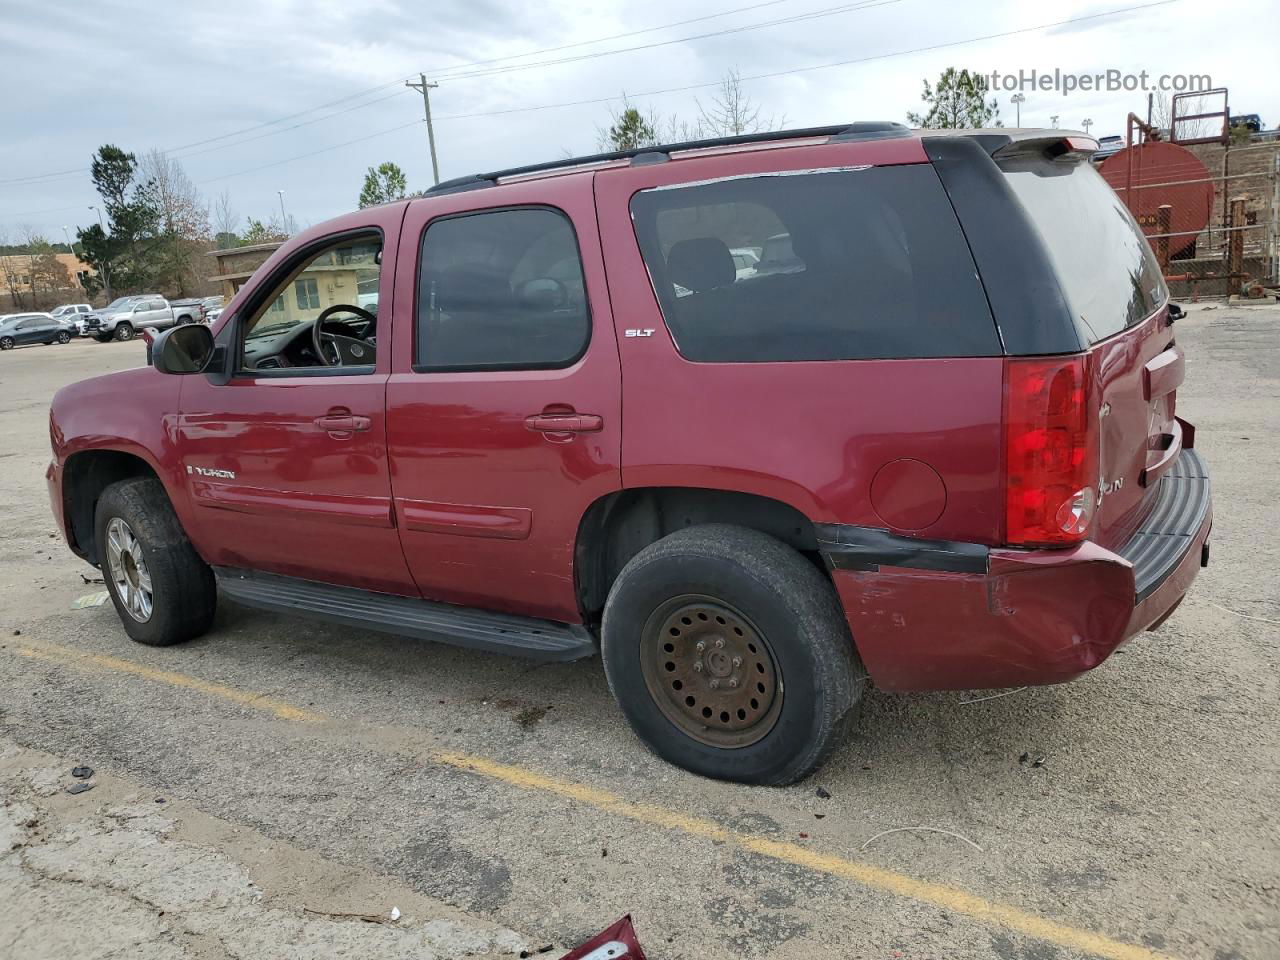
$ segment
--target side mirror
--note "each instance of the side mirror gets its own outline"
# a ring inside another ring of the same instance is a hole
[[[209,364],[214,352],[214,340],[211,330],[203,324],[191,324],[171,327],[158,335],[150,346],[152,364],[159,372],[178,375],[202,373]]]

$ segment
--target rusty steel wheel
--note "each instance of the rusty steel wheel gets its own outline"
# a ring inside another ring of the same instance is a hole
[[[740,748],[759,742],[775,727],[783,703],[783,682],[768,641],[745,616],[726,603],[703,595],[676,597],[656,609],[643,628],[641,639],[641,668],[648,691],[663,714],[684,733],[698,742],[721,748]]]

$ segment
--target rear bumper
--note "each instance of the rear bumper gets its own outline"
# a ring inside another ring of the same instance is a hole
[[[1152,514],[1129,542],[1113,551],[1090,542],[1065,550],[1006,550],[894,537],[879,531],[827,526],[820,529],[821,542],[860,655],[877,686],[896,691],[991,688],[1065,682],[1093,668],[1134,635],[1159,625],[1181,601],[1206,558],[1212,515],[1207,469],[1195,451],[1186,449],[1161,481]]]

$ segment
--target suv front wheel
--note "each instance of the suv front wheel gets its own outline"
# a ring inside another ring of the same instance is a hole
[[[211,570],[195,551],[181,527],[160,481],[152,478],[135,478],[114,483],[103,492],[96,509],[95,534],[100,564],[108,590],[127,634],[135,641],[152,646],[166,646],[192,639],[204,633],[212,622],[216,606],[216,584]]]
[[[822,573],[796,551],[765,533],[729,525],[705,525],[678,531],[646,547],[625,566],[610,591],[602,626],[602,653],[610,687],[637,735],[661,758],[705,776],[754,784],[785,785],[810,775],[839,743],[854,717],[867,681],[834,591]]]
[[[127,341],[132,339],[134,335],[134,328],[129,322],[121,322],[116,327],[114,333],[114,338],[118,341]]]

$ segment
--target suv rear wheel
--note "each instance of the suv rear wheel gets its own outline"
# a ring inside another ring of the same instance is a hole
[[[152,478],[135,478],[114,483],[104,491],[97,505],[95,527],[99,558],[109,593],[128,635],[135,641],[152,646],[168,646],[203,635],[212,622],[216,606],[216,584],[211,570],[196,553],[177,520],[161,482]]]
[[[134,335],[134,328],[129,322],[121,322],[116,327],[114,333],[114,338],[119,341],[126,341],[131,340]]]
[[[609,594],[602,627],[602,654],[611,689],[636,733],[659,757],[708,777],[758,784],[785,785],[811,774],[839,743],[855,715],[867,679],[831,585],[811,563],[784,543],[757,531],[728,525],[705,525],[684,529],[652,544],[627,563]]]

